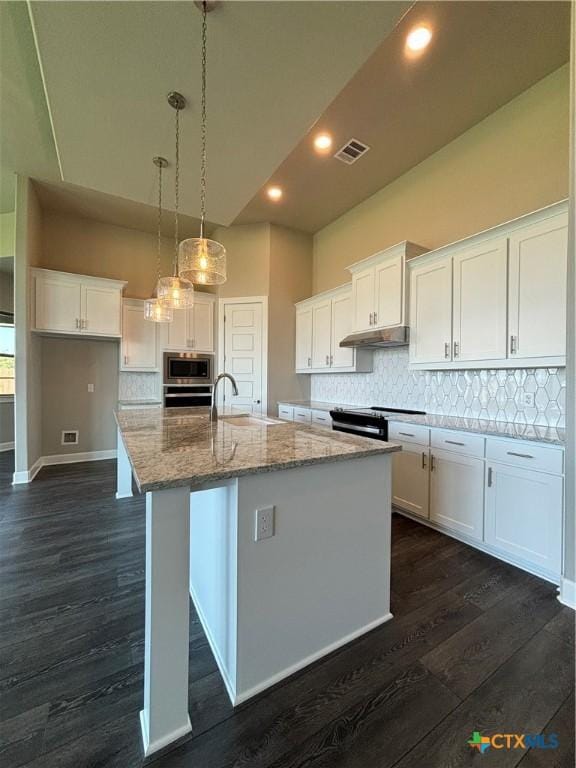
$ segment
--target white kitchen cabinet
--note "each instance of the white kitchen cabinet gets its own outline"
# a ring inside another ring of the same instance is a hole
[[[172,323],[166,324],[165,348],[172,351],[189,351],[214,352],[214,299],[210,296],[200,294],[196,291],[193,308],[174,310]]]
[[[484,460],[444,450],[432,449],[430,457],[430,520],[446,528],[482,542],[483,536],[484,502]]]
[[[413,443],[395,441],[402,446],[402,451],[393,454],[392,467],[392,503],[397,507],[427,519],[429,515],[429,447]]]
[[[485,542],[508,556],[529,563],[549,575],[558,577],[561,573],[562,543],[563,477],[502,463],[487,461]]]
[[[348,267],[352,277],[352,303],[353,333],[406,324],[406,299],[408,291],[405,265],[407,260],[425,252],[425,248],[405,241],[375,254]]]
[[[513,233],[510,238],[510,258],[508,295],[509,307],[509,356],[513,359],[547,358],[564,357],[566,353],[566,321],[567,249],[568,215],[564,213],[524,227]]]
[[[348,372],[368,372],[372,370],[372,352],[366,349],[340,348],[340,341],[350,334],[352,325],[351,285],[345,285],[299,302],[296,306],[296,331],[295,360],[297,373]]]
[[[144,318],[144,301],[132,299],[124,299],[122,309],[122,334],[120,364],[120,369],[124,371],[134,371],[153,372],[159,370],[158,342],[158,324]]]
[[[451,360],[452,338],[452,262],[448,258],[429,262],[414,268],[411,272],[410,303],[410,343],[409,358],[411,363],[432,364]]]
[[[294,421],[294,406],[282,403],[278,403],[278,417],[283,420],[290,421]]]
[[[507,307],[506,283],[507,279],[507,257],[508,243],[506,238],[498,238],[478,245],[465,248],[453,256],[453,323],[452,334],[453,340],[452,357],[453,361],[488,360],[506,357]]]
[[[32,329],[38,332],[82,336],[116,338],[121,337],[122,319],[122,292],[126,282],[43,269],[33,269],[30,274],[34,285],[33,292],[35,299],[32,316]]]

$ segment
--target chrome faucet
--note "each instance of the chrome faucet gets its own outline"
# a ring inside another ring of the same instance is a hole
[[[218,418],[218,413],[216,403],[216,396],[217,386],[220,381],[225,378],[229,379],[232,385],[233,393],[236,397],[238,394],[238,389],[237,384],[233,376],[229,373],[223,372],[218,375],[215,380],[212,391],[210,415],[210,421],[215,422]]]

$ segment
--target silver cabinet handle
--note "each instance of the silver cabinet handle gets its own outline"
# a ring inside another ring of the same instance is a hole
[[[414,434],[412,433],[410,433],[399,431],[398,434],[403,436],[414,437]]]
[[[76,329],[79,329],[80,325],[79,324],[79,320],[80,319],[76,318]]]
[[[445,342],[444,347],[444,355],[445,359],[449,359],[450,357],[450,344],[449,342]]]
[[[83,323],[83,328],[86,329],[88,328],[88,321],[89,320],[85,319],[81,322]]]
[[[535,457],[532,455],[509,451],[508,450],[507,454],[512,456],[529,459],[533,459]]]
[[[375,311],[373,314],[373,322],[375,326],[377,323],[377,314]]]
[[[460,446],[465,446],[465,443],[460,442],[446,439],[444,442],[448,444]]]
[[[515,335],[511,335],[510,338],[510,353],[512,354],[516,354],[517,352],[517,338]]]
[[[334,365],[333,364],[333,355],[330,355],[330,366]]]
[[[308,357],[308,367],[311,367],[311,359],[312,358]]]
[[[191,340],[190,346],[193,348],[195,348],[195,340],[193,337]]]
[[[128,363],[128,355],[124,355],[124,364],[127,365]]]
[[[326,355],[326,365],[329,365],[330,363],[330,356],[328,355]]]
[[[458,342],[454,342],[453,347],[453,354],[454,358],[455,358],[459,357],[460,351],[460,345]]]
[[[370,314],[369,312],[369,325],[371,326],[373,323],[373,319],[372,321],[373,315],[372,311]]]
[[[488,487],[492,487],[493,474],[493,470],[492,467],[488,467],[487,480],[487,485]]]
[[[431,465],[430,463],[430,468],[432,472],[435,470],[435,458],[433,454],[431,454],[430,459]]]
[[[426,456],[426,452],[422,452],[422,469],[426,469],[427,467]]]

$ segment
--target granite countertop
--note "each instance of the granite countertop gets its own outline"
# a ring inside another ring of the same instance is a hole
[[[221,409],[217,424],[210,423],[208,408],[162,409],[135,409],[119,411],[115,415],[140,492],[185,486],[196,487],[240,476],[321,463],[340,461],[387,453],[400,450],[398,445],[266,417],[263,423],[255,423],[247,414]]]
[[[512,438],[563,446],[565,442],[565,429],[560,428],[511,422],[506,422],[484,419],[449,416],[433,414],[420,415],[412,414],[390,414],[389,421],[403,422],[437,428],[476,433],[489,436]],[[336,408],[355,409],[370,406],[350,405],[343,405],[339,403],[328,403],[316,401],[297,401],[283,400],[278,403],[320,410],[330,411]]]

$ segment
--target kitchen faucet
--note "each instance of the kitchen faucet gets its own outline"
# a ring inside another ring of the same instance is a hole
[[[237,384],[233,376],[227,372],[223,372],[218,375],[215,380],[212,391],[210,415],[210,421],[215,422],[218,418],[218,413],[216,403],[216,392],[218,383],[224,378],[228,378],[231,382],[233,390],[233,395],[238,396],[238,389]]]

